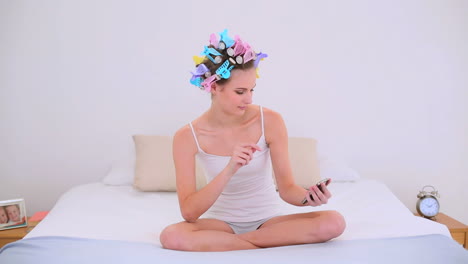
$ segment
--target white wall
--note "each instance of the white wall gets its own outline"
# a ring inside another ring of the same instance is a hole
[[[468,191],[468,96],[468,2],[463,0],[431,1],[255,1],[241,0],[236,2],[208,1],[52,1],[0,1],[0,199],[25,197],[29,212],[50,209],[60,194],[75,185],[99,180],[105,175],[112,161],[131,147],[130,135],[137,133],[170,135],[209,106],[209,97],[188,82],[193,65],[191,57],[201,51],[211,32],[219,32],[226,27],[250,42],[256,49],[271,55],[262,63],[254,102],[281,112],[292,135],[318,138],[322,155],[345,160],[365,177],[383,180],[413,212],[417,193],[423,185],[432,184],[440,191],[441,210],[468,224]]]

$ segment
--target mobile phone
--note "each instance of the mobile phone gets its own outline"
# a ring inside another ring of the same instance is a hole
[[[317,186],[322,193],[323,191],[321,186],[322,182],[323,184],[324,182],[327,187],[331,181],[331,179],[330,178],[327,178],[323,179],[316,183]],[[302,203],[303,205],[307,204],[307,198],[304,198],[302,201]],[[310,197],[312,201],[314,200],[311,194]]]

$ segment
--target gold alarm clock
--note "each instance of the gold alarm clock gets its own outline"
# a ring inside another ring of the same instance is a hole
[[[439,197],[438,191],[432,186],[431,185],[427,185],[422,188],[422,189],[417,196],[418,200],[416,206],[417,212],[422,216],[426,218],[432,218],[436,216],[439,212],[440,206],[439,202],[437,198]],[[426,188],[432,188],[432,190],[426,192]]]

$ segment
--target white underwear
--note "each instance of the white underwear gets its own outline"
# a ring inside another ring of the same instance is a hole
[[[235,234],[240,234],[249,232],[254,231],[258,229],[267,221],[276,216],[272,216],[267,218],[255,221],[247,222],[225,222],[231,227]]]

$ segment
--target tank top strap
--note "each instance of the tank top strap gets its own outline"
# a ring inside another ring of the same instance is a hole
[[[262,106],[260,106],[261,122],[262,136],[264,136],[264,119],[263,110]]]
[[[191,122],[189,123],[192,133],[192,134],[196,143],[198,150],[199,151],[201,151],[201,149],[198,141],[196,136],[194,128]]]

